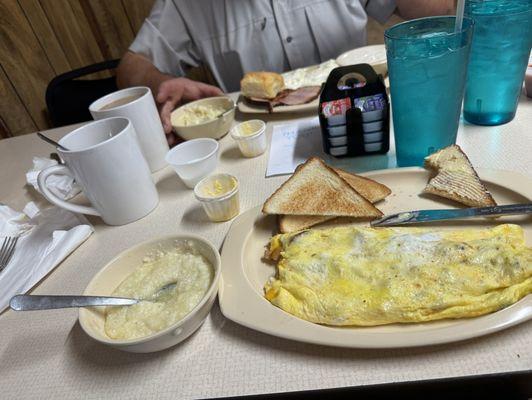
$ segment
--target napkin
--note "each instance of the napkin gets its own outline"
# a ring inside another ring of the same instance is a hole
[[[66,200],[71,199],[81,191],[79,186],[72,177],[65,175],[51,175],[47,180],[47,186],[51,192],[61,199]],[[34,187],[40,193],[37,182],[37,177],[42,170],[48,167],[59,164],[56,160],[40,157],[33,157],[33,167],[26,174],[27,183]]]
[[[8,236],[18,236],[19,238],[13,255],[5,269],[0,274],[0,312],[8,307],[10,298],[16,294],[24,293],[30,289],[52,270],[73,251],[91,235],[93,229],[84,217],[54,206],[40,210],[36,203],[30,202],[25,207],[22,213],[16,211],[5,205],[0,205],[0,244]]]

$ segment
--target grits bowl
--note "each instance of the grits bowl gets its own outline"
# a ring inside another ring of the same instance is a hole
[[[220,255],[216,248],[208,241],[198,236],[192,235],[171,235],[141,243],[121,253],[100,270],[89,283],[83,294],[109,296],[129,277],[141,266],[145,265],[151,254],[172,254],[185,245],[191,245],[205,265],[211,265],[209,282],[205,284],[205,291],[198,298],[199,302],[192,307],[182,318],[160,330],[147,335],[130,339],[116,339],[108,335],[106,322],[107,314],[107,307],[80,308],[79,315],[79,321],[82,328],[88,336],[101,343],[127,352],[145,353],[159,351],[175,345],[184,340],[200,327],[209,313],[217,294],[220,271]],[[146,282],[144,276],[141,281],[141,285]]]
[[[185,140],[200,138],[209,138],[218,139],[224,136],[230,129],[234,121],[235,109],[234,101],[230,98],[225,96],[218,96],[197,100],[186,104],[173,111],[171,115],[171,123],[176,133]]]

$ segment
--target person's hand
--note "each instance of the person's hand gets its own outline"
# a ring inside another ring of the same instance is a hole
[[[176,143],[177,138],[172,133],[172,126],[170,120],[170,113],[180,104],[207,97],[218,96],[224,93],[217,87],[185,78],[173,78],[160,83],[156,99],[160,106],[159,110],[164,130],[167,135],[168,141],[171,146]]]

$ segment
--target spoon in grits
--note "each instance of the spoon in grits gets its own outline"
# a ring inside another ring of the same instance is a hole
[[[150,299],[138,299],[117,297],[101,296],[91,296],[47,295],[17,295],[11,298],[10,303],[10,309],[17,311],[24,311],[43,310],[65,308],[104,306],[128,306],[136,304],[143,301],[157,302],[175,288],[177,282],[173,282],[162,287],[154,293]]]

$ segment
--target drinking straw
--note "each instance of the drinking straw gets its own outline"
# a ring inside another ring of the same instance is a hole
[[[458,0],[457,3],[457,7],[455,25],[455,33],[461,32],[462,28],[463,18],[464,14],[465,0]]]

